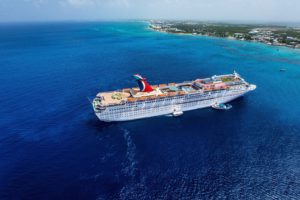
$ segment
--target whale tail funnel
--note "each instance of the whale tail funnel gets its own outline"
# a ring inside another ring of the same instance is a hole
[[[152,92],[153,90],[153,88],[146,82],[146,78],[144,78],[140,75],[138,74],[136,74],[132,76],[137,80],[135,81],[137,81],[141,92]]]

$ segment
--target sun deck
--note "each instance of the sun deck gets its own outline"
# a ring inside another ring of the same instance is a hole
[[[104,106],[110,105],[119,104],[126,101],[130,95],[130,93],[126,92],[119,92],[115,91],[113,92],[109,92],[101,93],[97,94],[97,98],[100,98],[101,100],[101,104]]]

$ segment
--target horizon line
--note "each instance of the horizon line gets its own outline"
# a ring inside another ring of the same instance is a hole
[[[221,23],[236,24],[240,23],[245,24],[269,25],[277,25],[296,26],[300,27],[300,22],[298,21],[282,21],[258,20],[225,20],[203,19],[176,19],[150,18],[127,18],[129,19],[115,18],[108,19],[101,18],[103,19],[64,19],[56,20],[58,19],[44,20],[21,20],[1,21],[0,19],[0,24],[12,24],[33,23],[61,23],[72,22],[76,23],[91,22],[120,22],[141,21],[148,21],[146,22],[153,21],[184,21],[189,22],[187,21],[200,22]]]

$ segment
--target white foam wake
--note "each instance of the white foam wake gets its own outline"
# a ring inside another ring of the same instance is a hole
[[[136,146],[129,131],[125,129],[123,130],[124,134],[124,138],[127,146],[126,157],[126,161],[123,163],[124,167],[122,171],[123,171],[124,175],[128,176],[129,178],[128,182],[126,183],[120,191],[119,197],[123,200],[132,199],[145,199],[147,196],[147,189],[145,183],[145,177],[141,177],[141,176],[138,172],[138,162],[136,156]]]
[[[123,171],[125,174],[126,175],[133,177],[136,175],[137,166],[136,153],[136,146],[133,141],[129,131],[125,129],[124,130],[124,135],[123,135],[127,145],[126,158],[126,162],[125,160]]]

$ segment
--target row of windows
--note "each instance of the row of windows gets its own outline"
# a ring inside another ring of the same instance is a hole
[[[127,105],[123,105],[111,107],[110,106],[109,111],[114,112],[128,112],[136,110],[145,110],[162,107],[163,105],[163,107],[176,104],[188,104],[191,102],[192,99],[189,99],[190,101],[184,101],[186,102],[179,101],[172,103],[165,101],[162,105],[162,102],[156,102],[155,104],[139,103],[131,104],[130,107]],[[207,95],[205,99],[199,99],[196,101],[194,100],[193,102],[198,102],[221,97],[226,97],[223,95],[215,95],[215,97],[213,98],[211,98],[208,96]],[[228,96],[236,95],[238,93],[233,92],[230,94],[225,95]],[[170,99],[168,100],[172,100],[174,99]],[[192,98],[194,99],[196,98]],[[183,100],[182,98],[181,100]],[[194,104],[196,103],[192,103]]]
[[[152,108],[135,110],[129,109],[131,111],[127,112],[114,112],[113,114],[110,112],[105,113],[105,115],[110,117],[111,118],[130,117],[142,115],[146,115],[148,114],[166,110],[167,111],[171,111],[169,110],[173,108],[169,106],[164,106],[162,107],[156,107]],[[210,98],[202,101],[195,101],[186,103],[181,106],[186,107],[188,107],[195,106],[199,104],[206,104],[211,102],[215,99],[214,98]],[[234,96],[237,94],[232,94],[222,98],[223,99],[227,97]]]
[[[169,106],[165,106],[163,107],[158,107],[147,109],[131,110],[133,111],[127,112],[122,112],[116,113],[115,111],[112,115],[112,113],[107,113],[108,116],[110,116],[110,118],[130,117],[142,115],[146,115],[151,113],[160,112],[166,110],[164,111],[169,111],[173,108]],[[195,106],[195,105],[203,103],[203,101],[195,101],[182,105],[185,107]]]

